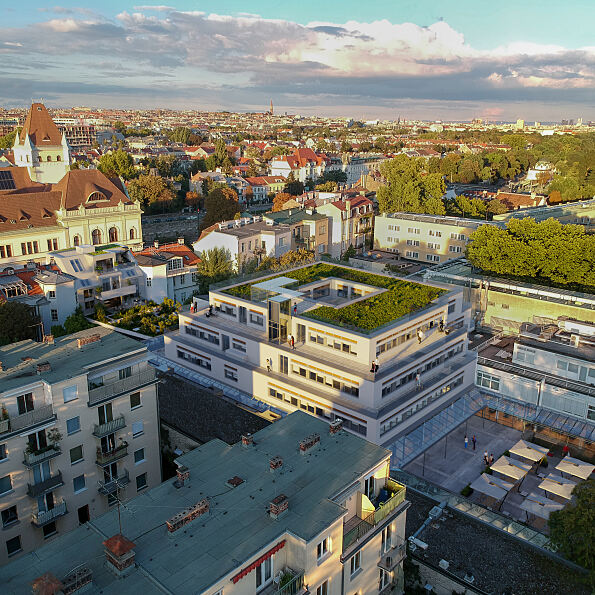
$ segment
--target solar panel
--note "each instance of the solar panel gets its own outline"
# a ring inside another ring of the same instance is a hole
[[[10,190],[17,189],[11,171],[8,171],[0,169],[0,190]]]

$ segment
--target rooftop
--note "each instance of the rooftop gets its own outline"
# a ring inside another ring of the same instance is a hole
[[[0,391],[4,392],[40,380],[52,383],[76,377],[84,373],[85,369],[106,360],[121,357],[132,352],[145,350],[144,345],[119,333],[100,327],[96,327],[55,339],[55,344],[42,343],[26,340],[0,347],[0,360],[2,369],[0,373]],[[78,339],[88,339],[97,334],[101,339],[78,347]],[[37,372],[37,364],[50,363],[50,370]]]
[[[48,571],[60,578],[79,565],[90,567],[93,572],[92,593],[128,593],[140,588],[146,593],[155,592],[155,583],[174,593],[202,592],[233,571],[258,552],[273,547],[286,530],[308,542],[346,514],[346,510],[330,499],[371,468],[387,459],[390,452],[342,430],[330,436],[328,424],[298,410],[253,435],[254,446],[245,447],[240,443],[231,446],[215,439],[176,460],[190,470],[190,479],[178,490],[171,480],[145,492],[121,506],[122,534],[136,544],[136,568],[121,582],[104,570],[103,541],[119,533],[118,512],[113,510],[1,568],[0,579],[5,594],[30,593],[32,581]],[[207,498],[210,510],[173,533],[167,531],[166,520]],[[288,498],[289,509],[275,520],[266,512],[270,502],[282,494]],[[298,443],[313,433],[320,434],[320,444],[304,454],[300,454]],[[269,471],[270,458],[282,457],[282,466],[273,473]],[[236,487],[229,487],[228,481],[236,475],[245,481]]]
[[[458,227],[468,227],[477,228],[483,225],[493,223],[482,220],[471,219],[455,217],[432,215],[407,213],[405,212],[397,212],[393,213],[385,213],[381,215],[390,218],[407,220],[435,224],[450,225]]]

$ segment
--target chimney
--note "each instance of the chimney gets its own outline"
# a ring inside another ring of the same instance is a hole
[[[63,594],[64,584],[51,573],[48,572],[33,580],[31,584],[31,590],[34,595],[54,595]]]
[[[269,463],[270,467],[270,471],[273,472],[278,469],[282,467],[283,463],[283,459],[279,456],[275,456],[270,459]]]
[[[339,418],[336,419],[330,423],[329,430],[330,435],[333,435],[339,432],[343,427],[343,420]]]
[[[116,534],[104,542],[107,568],[119,577],[123,577],[131,570],[134,565],[135,554],[134,549],[137,545],[121,534]]]
[[[0,360],[0,371],[3,371],[4,370],[3,365],[3,364]]]
[[[49,334],[51,335],[44,335],[43,339],[43,343],[53,345],[54,343],[54,338],[53,334]]]
[[[180,245],[184,245],[184,239],[183,237],[179,237],[177,240],[177,243]]]
[[[306,453],[306,452],[312,448],[320,442],[320,435],[316,433],[308,436],[299,442],[299,449],[302,454]]]
[[[289,503],[288,498],[283,494],[281,494],[276,497],[270,502],[269,510],[270,518],[277,519],[285,513],[288,509]]]
[[[580,336],[576,334],[572,334],[570,338],[570,343],[572,347],[578,348],[580,343]]]
[[[184,487],[185,481],[189,480],[190,476],[190,470],[185,466],[181,465],[176,468],[176,478],[175,482],[176,487]]]
[[[84,346],[88,344],[101,341],[101,335],[97,333],[93,334],[80,338],[77,339],[77,346],[79,349]]]
[[[253,435],[250,433],[246,433],[248,434],[243,434],[241,437],[241,442],[243,447],[248,447],[253,446],[254,442],[253,441]]]
[[[156,240],[155,239],[153,244],[155,249],[158,249],[159,247],[159,242],[160,241]]]
[[[168,533],[172,534],[196,518],[208,512],[209,510],[209,502],[207,499],[203,499],[193,506],[186,509],[175,515],[166,521]]]
[[[227,480],[226,485],[229,487],[233,488],[237,487],[243,483],[244,483],[244,480],[238,476],[235,476]]]
[[[41,362],[43,363],[38,363],[36,367],[37,374],[41,374],[43,372],[47,372],[51,371],[51,366],[50,362]]]

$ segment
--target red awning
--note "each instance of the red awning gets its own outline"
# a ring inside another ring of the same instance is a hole
[[[276,553],[283,548],[286,542],[283,540],[277,544],[267,552],[252,563],[248,566],[243,569],[238,573],[234,576],[231,579],[234,584],[236,583],[258,567],[265,561]]]

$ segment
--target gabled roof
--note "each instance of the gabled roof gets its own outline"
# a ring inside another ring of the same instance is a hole
[[[27,135],[28,135],[34,145],[38,147],[61,146],[62,142],[62,135],[43,104],[39,103],[33,103],[29,111],[22,130],[19,135],[20,143],[24,143]]]
[[[188,246],[176,243],[162,245],[158,248],[152,247],[145,248],[141,251],[133,253],[140,266],[157,266],[165,264],[169,260],[176,257],[183,259],[184,266],[191,266],[198,263],[200,259]]]

